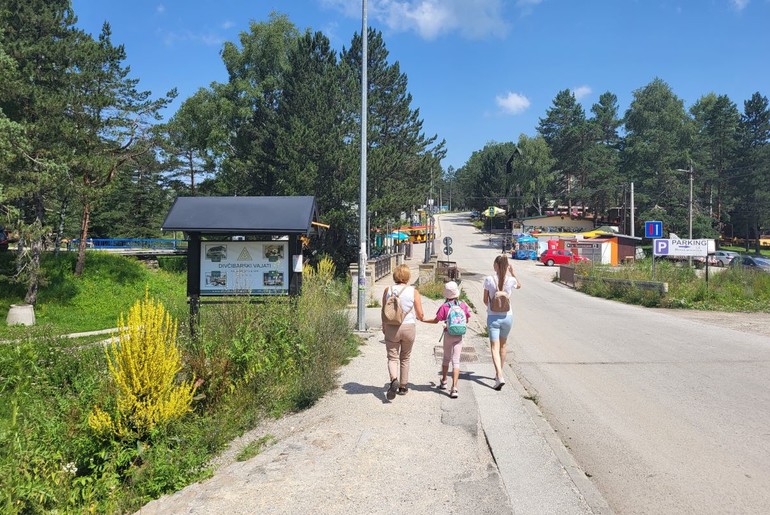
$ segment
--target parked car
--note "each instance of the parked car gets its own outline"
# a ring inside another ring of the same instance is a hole
[[[734,258],[730,263],[730,267],[741,268],[748,270],[756,270],[770,273],[770,258],[759,256],[740,255]]]
[[[672,255],[666,255],[665,258],[679,264],[686,264],[691,262],[694,267],[699,268],[703,268],[708,261],[708,266],[720,266],[717,259],[714,255],[702,256],[694,256]]]
[[[589,260],[570,251],[561,249],[551,249],[543,252],[538,259],[541,262],[547,266],[552,266],[555,264],[559,265],[572,264],[580,262],[588,262]]]
[[[729,265],[732,260],[736,257],[740,255],[738,252],[730,251],[719,250],[714,253],[714,257],[716,260],[716,266],[723,267]]]

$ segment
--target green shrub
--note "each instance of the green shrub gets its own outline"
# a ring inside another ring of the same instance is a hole
[[[118,390],[111,380],[106,356],[102,344],[81,345],[68,339],[45,336],[52,326],[60,330],[70,315],[66,308],[78,311],[79,328],[102,324],[102,314],[83,308],[88,302],[83,295],[104,297],[100,307],[111,314],[111,320],[99,329],[113,325],[121,305],[131,292],[133,301],[149,282],[152,297],[159,291],[180,314],[186,312],[183,276],[134,268],[131,261],[106,255],[96,259],[81,279],[71,277],[72,256],[48,261],[46,273],[57,293],[37,308],[60,311],[56,323],[9,333],[21,337],[19,342],[0,345],[0,507],[3,513],[131,513],[152,499],[209,476],[208,461],[238,435],[255,426],[262,418],[310,406],[335,385],[338,367],[356,354],[359,339],[352,334],[346,310],[350,284],[330,278],[335,274],[325,264],[304,282],[303,294],[296,298],[271,298],[255,303],[245,296],[230,303],[203,305],[197,338],[180,329],[178,342],[182,354],[183,374],[205,380],[193,400],[193,411],[183,418],[156,425],[140,440],[97,438],[86,423],[93,406],[112,406]]]
[[[431,299],[436,300],[444,299],[444,282],[435,280],[433,281],[420,284],[417,288],[421,295]]]
[[[623,267],[595,266],[583,269],[582,275],[594,279],[589,281],[583,281],[579,288],[583,292],[595,296],[619,300],[623,302],[653,307],[718,310],[725,311],[770,311],[770,274],[731,268],[715,272],[712,268],[709,272],[709,280],[707,285],[704,270],[697,273],[691,268],[660,259],[655,261],[655,272],[653,278],[652,261],[647,259]],[[603,278],[611,278],[635,281],[656,281],[668,283],[668,293],[664,295],[631,286],[623,286],[600,280]]]
[[[157,257],[159,269],[169,272],[178,273],[187,273],[187,256],[159,256]]]

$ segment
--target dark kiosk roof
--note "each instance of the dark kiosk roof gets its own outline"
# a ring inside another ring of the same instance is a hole
[[[307,234],[311,229],[311,225],[316,215],[315,196],[253,196],[251,197],[178,197],[173,204],[162,226],[162,230],[208,233],[232,233]]]

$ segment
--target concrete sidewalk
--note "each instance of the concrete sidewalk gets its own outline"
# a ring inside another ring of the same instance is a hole
[[[338,389],[328,394],[311,409],[264,425],[244,437],[254,440],[270,435],[276,442],[252,459],[223,466],[211,479],[147,504],[139,513],[225,513],[424,514],[447,513],[574,513],[609,512],[599,497],[586,496],[573,477],[578,472],[554,450],[554,435],[548,435],[534,404],[524,398],[510,367],[506,367],[509,384],[499,392],[492,389],[494,375],[486,339],[481,336],[483,309],[472,317],[464,353],[458,399],[450,399],[446,391],[438,390],[441,326],[419,323],[412,358],[408,393],[389,402],[385,395],[389,380],[378,308],[366,308],[367,326],[360,355],[341,370]],[[377,300],[393,281],[389,276],[373,285],[371,295]],[[424,298],[426,317],[434,314],[442,302]],[[419,259],[408,260],[416,281]]]

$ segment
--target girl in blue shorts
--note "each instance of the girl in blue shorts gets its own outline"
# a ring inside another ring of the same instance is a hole
[[[509,263],[506,255],[499,255],[494,262],[494,275],[486,276],[484,282],[484,302],[487,308],[487,321],[490,345],[495,371],[495,381],[494,390],[500,390],[504,386],[505,380],[502,369],[506,356],[506,344],[513,322],[513,315],[509,298],[512,290],[522,288],[520,283]]]

